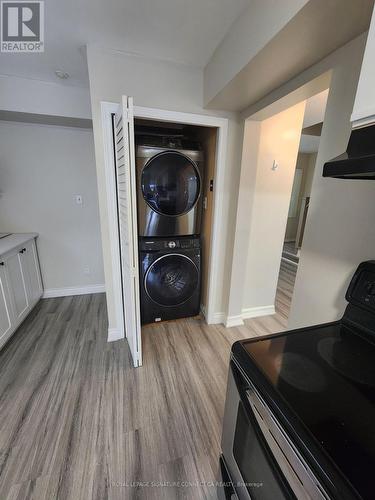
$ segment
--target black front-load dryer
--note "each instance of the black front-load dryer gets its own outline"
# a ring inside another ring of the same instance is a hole
[[[188,236],[171,239],[159,238],[152,239],[148,238],[141,238],[139,242],[140,264],[141,324],[199,315],[200,305],[201,266],[201,247],[199,237]]]

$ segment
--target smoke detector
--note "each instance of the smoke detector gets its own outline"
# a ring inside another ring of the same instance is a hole
[[[63,79],[67,79],[71,76],[68,73],[61,70],[56,70],[55,73],[58,78]]]

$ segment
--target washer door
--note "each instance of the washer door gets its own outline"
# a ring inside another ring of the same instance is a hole
[[[177,306],[182,304],[188,300],[197,289],[199,282],[199,273],[197,267],[189,257],[179,254],[168,254],[156,260],[147,270],[144,283],[147,294],[157,304],[163,306]]]
[[[142,172],[141,185],[143,197],[152,210],[162,215],[171,216],[180,216],[190,211],[196,203],[199,197],[201,184],[199,172],[194,162],[184,155],[174,151],[167,151],[159,154],[152,158],[145,166]]]

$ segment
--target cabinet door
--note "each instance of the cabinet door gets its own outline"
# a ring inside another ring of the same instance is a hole
[[[361,69],[357,90],[353,111],[351,118],[353,124],[353,128],[361,127],[367,125],[373,125],[375,122],[375,73],[374,68],[375,46],[375,9],[374,11],[367,37],[366,46]]]
[[[6,258],[5,263],[5,272],[13,304],[15,322],[17,323],[28,313],[29,303],[26,290],[26,282],[21,263],[21,253],[18,252]]]
[[[30,306],[34,305],[40,298],[42,294],[42,286],[39,265],[38,257],[37,255],[35,241],[33,240],[26,244],[21,251],[21,261],[22,269],[25,280],[26,289],[28,300]]]
[[[0,339],[10,332],[12,325],[12,312],[10,302],[11,304],[5,273],[5,263],[0,260]]]

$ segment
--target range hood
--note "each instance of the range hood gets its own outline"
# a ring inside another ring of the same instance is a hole
[[[331,177],[345,179],[375,179],[375,125],[354,129],[351,134],[347,149],[345,153],[325,163],[323,170],[323,177]]]

